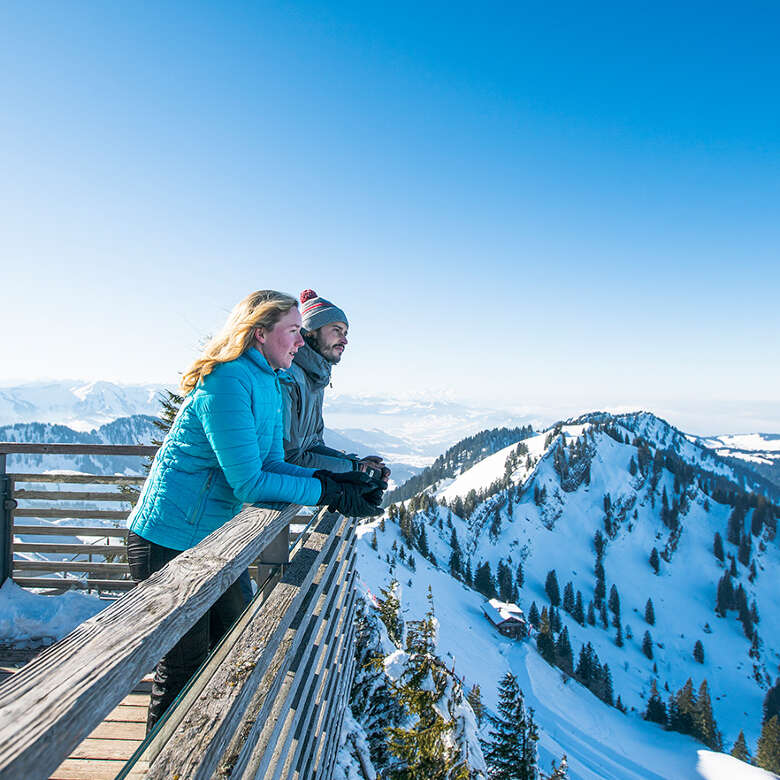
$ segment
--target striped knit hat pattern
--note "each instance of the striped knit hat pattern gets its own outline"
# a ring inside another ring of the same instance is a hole
[[[343,310],[324,298],[317,296],[315,291],[308,289],[301,292],[300,296],[302,324],[304,330],[313,331],[332,322],[343,322],[348,325],[348,320]]]

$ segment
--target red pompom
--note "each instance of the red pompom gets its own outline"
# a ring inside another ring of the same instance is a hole
[[[300,302],[303,303],[309,300],[317,297],[316,292],[310,289],[305,289],[307,290],[302,291],[300,295]]]

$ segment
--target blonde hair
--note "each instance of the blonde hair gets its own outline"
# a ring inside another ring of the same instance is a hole
[[[180,385],[183,396],[193,390],[202,379],[212,372],[216,365],[236,359],[246,351],[253,343],[256,329],[261,328],[270,330],[288,311],[299,304],[295,298],[286,294],[272,290],[261,290],[252,293],[236,305],[230,314],[221,332],[207,343],[202,353],[184,373]]]

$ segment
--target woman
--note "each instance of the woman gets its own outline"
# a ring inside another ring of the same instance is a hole
[[[138,501],[129,518],[128,558],[133,579],[143,580],[232,518],[245,503],[276,502],[329,506],[349,516],[379,515],[380,489],[362,473],[333,474],[289,464],[283,461],[282,436],[282,399],[276,371],[289,368],[296,350],[304,343],[300,335],[301,319],[295,298],[269,289],[250,294],[233,309],[221,334],[212,340],[182,378],[181,389],[185,398],[167,436],[158,451]],[[147,723],[148,732],[245,607],[245,601],[236,582],[157,665]]]

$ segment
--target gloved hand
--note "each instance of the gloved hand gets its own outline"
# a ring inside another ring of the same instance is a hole
[[[349,517],[368,517],[380,515],[383,510],[366,498],[365,494],[377,490],[376,483],[366,474],[359,472],[335,473],[324,470],[318,470],[312,475],[322,482],[322,493],[318,505],[328,507],[329,511],[338,511]]]
[[[358,471],[331,474],[335,481],[353,484],[367,484],[369,489],[363,492],[363,498],[371,504],[378,506],[381,504],[384,491],[388,488],[388,482],[383,478],[378,478],[368,472]],[[368,477],[369,483],[364,479]]]
[[[358,461],[357,467],[360,471],[360,465],[358,464],[365,462],[371,465],[372,467],[381,469],[383,482],[387,483],[390,475],[391,471],[385,464],[381,456],[377,455],[371,455],[365,457]],[[383,489],[387,488],[386,484]]]

